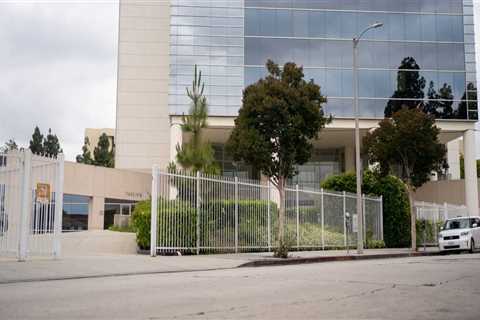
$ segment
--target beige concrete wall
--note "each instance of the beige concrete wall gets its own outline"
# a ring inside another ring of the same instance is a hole
[[[168,101],[169,79],[169,49],[170,15],[169,0],[120,0],[119,25],[118,72],[117,103],[116,136],[116,155],[115,164],[117,168],[137,169],[149,171],[155,163],[165,168],[170,158],[170,127]]]
[[[146,199],[150,196],[152,179],[151,174],[142,172],[92,166],[70,162],[65,162],[64,179],[64,194],[70,194],[87,196],[91,198],[90,203],[88,223],[89,230],[96,229],[103,229],[104,219],[103,215],[105,198],[137,201]]]
[[[459,205],[465,205],[465,180],[443,180],[441,181],[432,181],[425,184],[425,185],[418,189],[415,195],[415,199],[419,201],[423,201],[437,203],[441,204],[445,202],[452,204]],[[480,179],[478,182],[480,183]],[[479,205],[480,208],[480,202]]]

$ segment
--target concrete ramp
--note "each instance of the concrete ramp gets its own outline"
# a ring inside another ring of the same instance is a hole
[[[135,233],[116,232],[107,230],[93,230],[95,231],[72,232],[66,233],[62,233],[61,240],[62,250],[62,256],[80,256],[103,255],[113,255],[136,254],[137,250]]]

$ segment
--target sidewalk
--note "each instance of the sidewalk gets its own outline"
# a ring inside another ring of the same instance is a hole
[[[355,251],[350,251],[349,256],[345,250],[331,251],[316,251],[292,252],[289,259],[281,259],[273,258],[271,253],[250,253],[186,256],[158,256],[154,258],[143,255],[108,255],[86,256],[68,256],[58,260],[44,259],[33,259],[26,262],[18,262],[14,259],[0,258],[0,284],[23,282],[73,279],[151,274],[229,269],[241,267],[254,267],[259,266],[340,261],[380,258],[407,257],[412,256],[408,249],[374,249],[366,250],[362,256],[358,256]],[[427,255],[437,254],[437,250],[428,250]],[[414,255],[424,255],[423,251],[419,251]]]

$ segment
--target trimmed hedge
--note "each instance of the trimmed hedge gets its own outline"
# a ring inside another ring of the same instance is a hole
[[[382,177],[370,171],[366,171],[363,177],[362,192],[369,195],[383,196],[383,220],[384,238],[385,246],[391,248],[401,248],[410,246],[410,209],[407,190],[403,182],[395,176],[391,176]],[[356,192],[356,177],[354,173],[346,173],[339,175],[330,177],[322,183],[322,188],[332,190],[339,191]]]
[[[231,200],[223,200],[221,201],[211,201],[201,205],[201,220],[200,241],[202,247],[213,247],[219,244],[230,247],[234,246],[235,214],[235,202]],[[175,200],[170,201],[159,199],[158,240],[163,243],[168,234],[187,235],[180,241],[182,247],[196,247],[196,230],[197,214],[194,204]],[[269,202],[257,200],[240,200],[238,204],[239,228],[239,246],[247,246],[253,242],[267,245],[267,238],[268,220],[266,214],[260,214],[267,212]],[[138,203],[135,207],[132,218],[132,225],[136,233],[138,246],[142,249],[150,249],[151,200],[147,200]],[[277,213],[277,205],[271,201],[270,206],[272,221],[272,229],[275,222]]]

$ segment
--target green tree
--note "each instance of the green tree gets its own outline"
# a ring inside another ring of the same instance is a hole
[[[29,143],[29,148],[33,154],[42,155],[44,154],[44,145],[43,143],[44,137],[41,133],[40,129],[36,126],[33,133],[32,138]]]
[[[10,151],[17,150],[18,150],[18,146],[14,139],[9,139],[5,144],[4,146],[0,148],[0,152],[2,153],[6,153]]]
[[[425,77],[420,76],[420,68],[416,61],[413,57],[405,57],[402,61],[398,69],[397,78],[397,88],[391,98],[388,102],[385,111],[385,117],[390,117],[405,106],[409,108],[423,108],[424,90],[426,83]]]
[[[63,152],[62,151],[59,141],[57,136],[52,133],[51,129],[50,127],[47,135],[43,142],[43,153],[48,156],[53,157],[57,157],[58,154]]]
[[[88,137],[85,137],[84,141],[84,145],[82,147],[82,153],[81,155],[77,155],[76,159],[77,163],[81,163],[90,165],[94,164],[94,159],[93,161],[92,156],[90,150],[90,142]]]
[[[276,250],[276,256],[286,256],[288,252],[284,235],[285,221],[285,188],[287,180],[296,174],[296,165],[301,165],[309,160],[313,148],[312,140],[318,137],[319,132],[331,119],[325,117],[322,105],[326,100],[321,94],[320,89],[312,80],[308,82],[304,80],[303,67],[298,67],[293,63],[286,63],[282,69],[270,59],[266,64],[269,75],[246,88],[243,93],[243,104],[235,121],[235,126],[227,144],[228,151],[232,154],[235,161],[244,161],[269,178],[272,183],[278,190],[280,198],[278,233],[279,247],[287,250]]]
[[[107,134],[103,133],[100,137],[97,145],[94,150],[94,160],[93,164],[99,166],[114,168],[114,146],[110,144],[110,140]]]
[[[435,124],[434,117],[426,114],[420,110],[404,108],[393,114],[392,119],[384,119],[379,124],[379,128],[372,132],[368,133],[364,140],[365,149],[371,161],[379,163],[381,174],[386,175],[393,171],[392,168],[398,168],[400,177],[406,185],[408,190],[411,213],[411,239],[412,249],[416,251],[416,216],[413,204],[413,195],[416,189],[428,181],[433,171],[442,171],[444,168],[446,149],[440,142],[438,137],[440,130]]]
[[[204,84],[202,81],[202,75],[201,71],[197,71],[197,67],[195,64],[194,74],[194,78],[191,90],[187,88],[187,94],[191,101],[191,106],[188,115],[183,114],[181,128],[183,133],[188,133],[191,139],[181,146],[179,145],[176,146],[177,152],[176,161],[185,169],[194,172],[202,172],[210,174],[220,174],[220,169],[214,158],[214,150],[210,142],[202,142],[202,130],[207,127],[208,109],[207,100],[204,94]],[[171,164],[169,168],[172,170],[176,170],[176,164]]]

